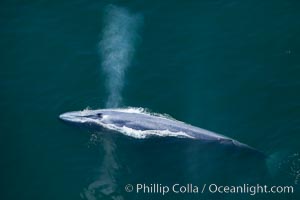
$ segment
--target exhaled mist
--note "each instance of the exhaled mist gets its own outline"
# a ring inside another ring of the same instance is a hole
[[[137,36],[137,30],[141,20],[140,21],[141,17],[139,15],[131,13],[125,9],[120,7],[110,5],[106,9],[104,20],[105,27],[104,27],[101,41],[99,46],[101,55],[102,64],[102,68],[106,76],[106,85],[108,92],[108,97],[106,103],[106,107],[118,107],[122,102],[122,90],[124,86],[126,69],[128,68],[132,60],[135,49],[135,45]]]

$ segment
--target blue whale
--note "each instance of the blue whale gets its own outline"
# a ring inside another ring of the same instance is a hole
[[[88,110],[69,112],[60,115],[59,118],[64,121],[72,124],[94,128],[100,128],[119,132],[127,136],[142,139],[152,137],[169,137],[186,138],[216,143],[227,146],[231,146],[258,152],[261,152],[247,145],[225,136],[179,121],[170,117],[170,116],[148,112],[140,108],[117,108],[115,109],[108,109]]]

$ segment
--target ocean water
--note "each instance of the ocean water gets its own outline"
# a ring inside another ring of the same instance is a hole
[[[1,89],[0,142],[1,199],[73,199],[235,199],[299,199],[300,169],[300,125],[300,60],[300,2],[295,0],[253,1],[221,0],[175,1],[21,1],[1,1],[0,33],[1,55],[0,85]],[[57,118],[63,112],[88,108],[123,107],[142,107],[158,113],[166,113],[181,121],[228,136],[262,151],[267,155],[265,159],[193,140],[166,137],[136,139],[113,132],[88,130],[67,126]],[[125,191],[125,185],[137,183],[171,185],[178,183],[182,185],[191,184],[200,186],[204,184],[233,185],[286,185],[294,187],[294,194],[212,194],[206,191],[202,194],[144,194]]]

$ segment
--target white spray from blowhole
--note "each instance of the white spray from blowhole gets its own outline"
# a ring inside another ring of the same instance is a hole
[[[119,107],[122,103],[122,90],[124,86],[126,69],[130,66],[133,57],[137,35],[137,30],[141,22],[141,16],[136,14],[132,14],[124,8],[110,5],[106,8],[105,19],[104,17],[105,22],[101,40],[99,44],[99,49],[101,56],[103,73],[104,71],[106,78],[106,85],[108,92],[108,97],[106,103],[106,107],[112,108],[113,107]],[[122,166],[122,164],[117,162],[117,156],[115,152],[116,146],[113,140],[108,137],[101,137],[100,141],[104,151],[104,156],[102,162],[102,164],[99,169],[99,174],[92,183],[89,184],[80,195],[81,197],[89,200],[93,200],[105,198],[117,200],[123,200],[124,198],[119,194],[118,185],[115,177]],[[93,134],[92,140],[98,140],[97,135]]]
[[[106,8],[105,25],[104,30],[102,36],[99,46],[101,56],[102,64],[102,69],[106,76],[106,85],[108,92],[108,97],[106,103],[106,107],[119,107],[122,102],[122,90],[124,86],[125,78],[125,74],[127,69],[130,65],[132,60],[135,49],[135,45],[137,37],[137,32],[141,19],[139,15],[130,13],[130,12],[123,8],[111,5]]]

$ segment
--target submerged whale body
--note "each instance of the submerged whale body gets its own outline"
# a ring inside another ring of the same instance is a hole
[[[256,151],[254,148],[230,138],[204,129],[190,125],[172,118],[168,116],[159,114],[146,112],[144,109],[136,108],[118,108],[114,109],[85,110],[81,111],[69,112],[60,115],[59,118],[66,122],[72,123],[78,125],[82,125],[94,128],[102,128],[119,132],[128,136],[141,139],[155,136],[158,137],[170,137],[187,138],[199,140],[207,142],[213,142],[227,146],[232,146],[245,149]]]

